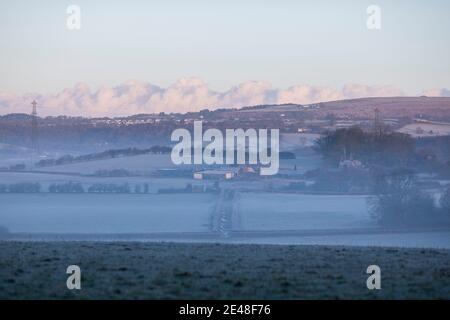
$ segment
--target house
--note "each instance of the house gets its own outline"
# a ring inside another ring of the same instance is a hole
[[[257,170],[251,166],[245,166],[241,168],[241,172],[245,174],[256,174],[257,172]]]
[[[362,168],[363,167],[362,163],[358,160],[346,159],[348,160],[341,160],[339,164],[339,168],[344,169],[358,168]]]
[[[224,169],[206,170],[194,172],[193,177],[194,179],[199,180],[229,180],[234,178],[238,174],[238,170],[234,168],[230,169]]]

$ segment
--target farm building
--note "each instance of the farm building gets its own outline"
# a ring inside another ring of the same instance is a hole
[[[348,160],[341,160],[339,164],[339,168],[342,169],[348,169],[363,168],[363,167],[362,163],[358,160],[346,159]]]
[[[197,180],[226,180],[233,179],[238,174],[238,170],[233,168],[234,169],[226,169],[206,170],[194,172],[193,178]]]

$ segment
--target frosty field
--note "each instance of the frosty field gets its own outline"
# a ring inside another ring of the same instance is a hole
[[[374,227],[374,221],[370,219],[366,206],[366,196],[305,195],[291,194],[267,193],[242,193],[239,206],[240,220],[240,226],[241,230],[294,230],[317,229],[332,229],[366,227]]]
[[[156,195],[112,194],[0,194],[0,225],[8,228],[10,232],[45,233],[141,233],[164,232],[185,232],[208,231],[210,224],[210,213],[214,203],[213,196],[196,194]]]
[[[421,123],[415,123],[406,125],[398,130],[400,132],[412,135],[414,137],[440,136],[450,135],[450,125],[448,124]]]
[[[290,246],[152,243],[50,242],[0,242],[0,299],[221,299],[450,299],[450,250],[429,249],[332,247],[322,246]],[[382,271],[381,290],[368,290],[366,286],[366,268],[373,264],[379,265]],[[81,290],[70,291],[66,287],[66,268],[74,263],[81,268]]]
[[[322,136],[320,134],[308,133],[284,133],[280,135],[280,151],[286,151],[295,150],[301,148],[309,147],[313,146],[316,140]]]
[[[420,232],[414,231],[406,231],[378,232],[363,234],[353,233],[350,229],[347,234],[331,235],[324,232],[314,235],[284,235],[272,236],[268,234],[264,237],[240,238],[235,238],[228,241],[229,243],[238,244],[242,243],[263,244],[292,245],[337,245],[341,246],[388,247],[417,248],[423,248],[450,249],[450,231],[424,231]]]
[[[377,226],[367,213],[364,196],[301,195],[296,194],[259,193],[242,192],[232,203],[225,201],[223,208],[230,208],[232,212],[227,236],[213,228],[220,196],[209,194],[57,194],[52,193],[32,194],[0,194],[0,227],[4,227],[11,233],[5,237],[11,240],[43,240],[50,241],[61,240],[140,241],[210,242],[297,245],[330,245],[441,248],[450,248],[450,230],[444,228],[400,230],[383,229]]]

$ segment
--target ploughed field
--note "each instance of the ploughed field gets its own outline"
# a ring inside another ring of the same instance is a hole
[[[0,245],[0,299],[9,299],[191,299],[407,299],[411,298],[440,299],[450,299],[450,250],[364,247],[259,245],[197,244],[118,242],[20,242],[2,241]],[[68,290],[66,286],[66,267],[76,264],[81,268],[81,290]],[[367,277],[366,270],[368,266],[376,264],[381,268],[381,290],[368,290],[366,284]]]

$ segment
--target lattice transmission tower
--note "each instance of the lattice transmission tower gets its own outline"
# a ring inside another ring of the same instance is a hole
[[[31,126],[31,139],[33,152],[38,153],[39,153],[39,139],[38,124],[37,107],[37,103],[34,99],[32,103],[31,102],[32,108],[31,117],[32,121]]]

